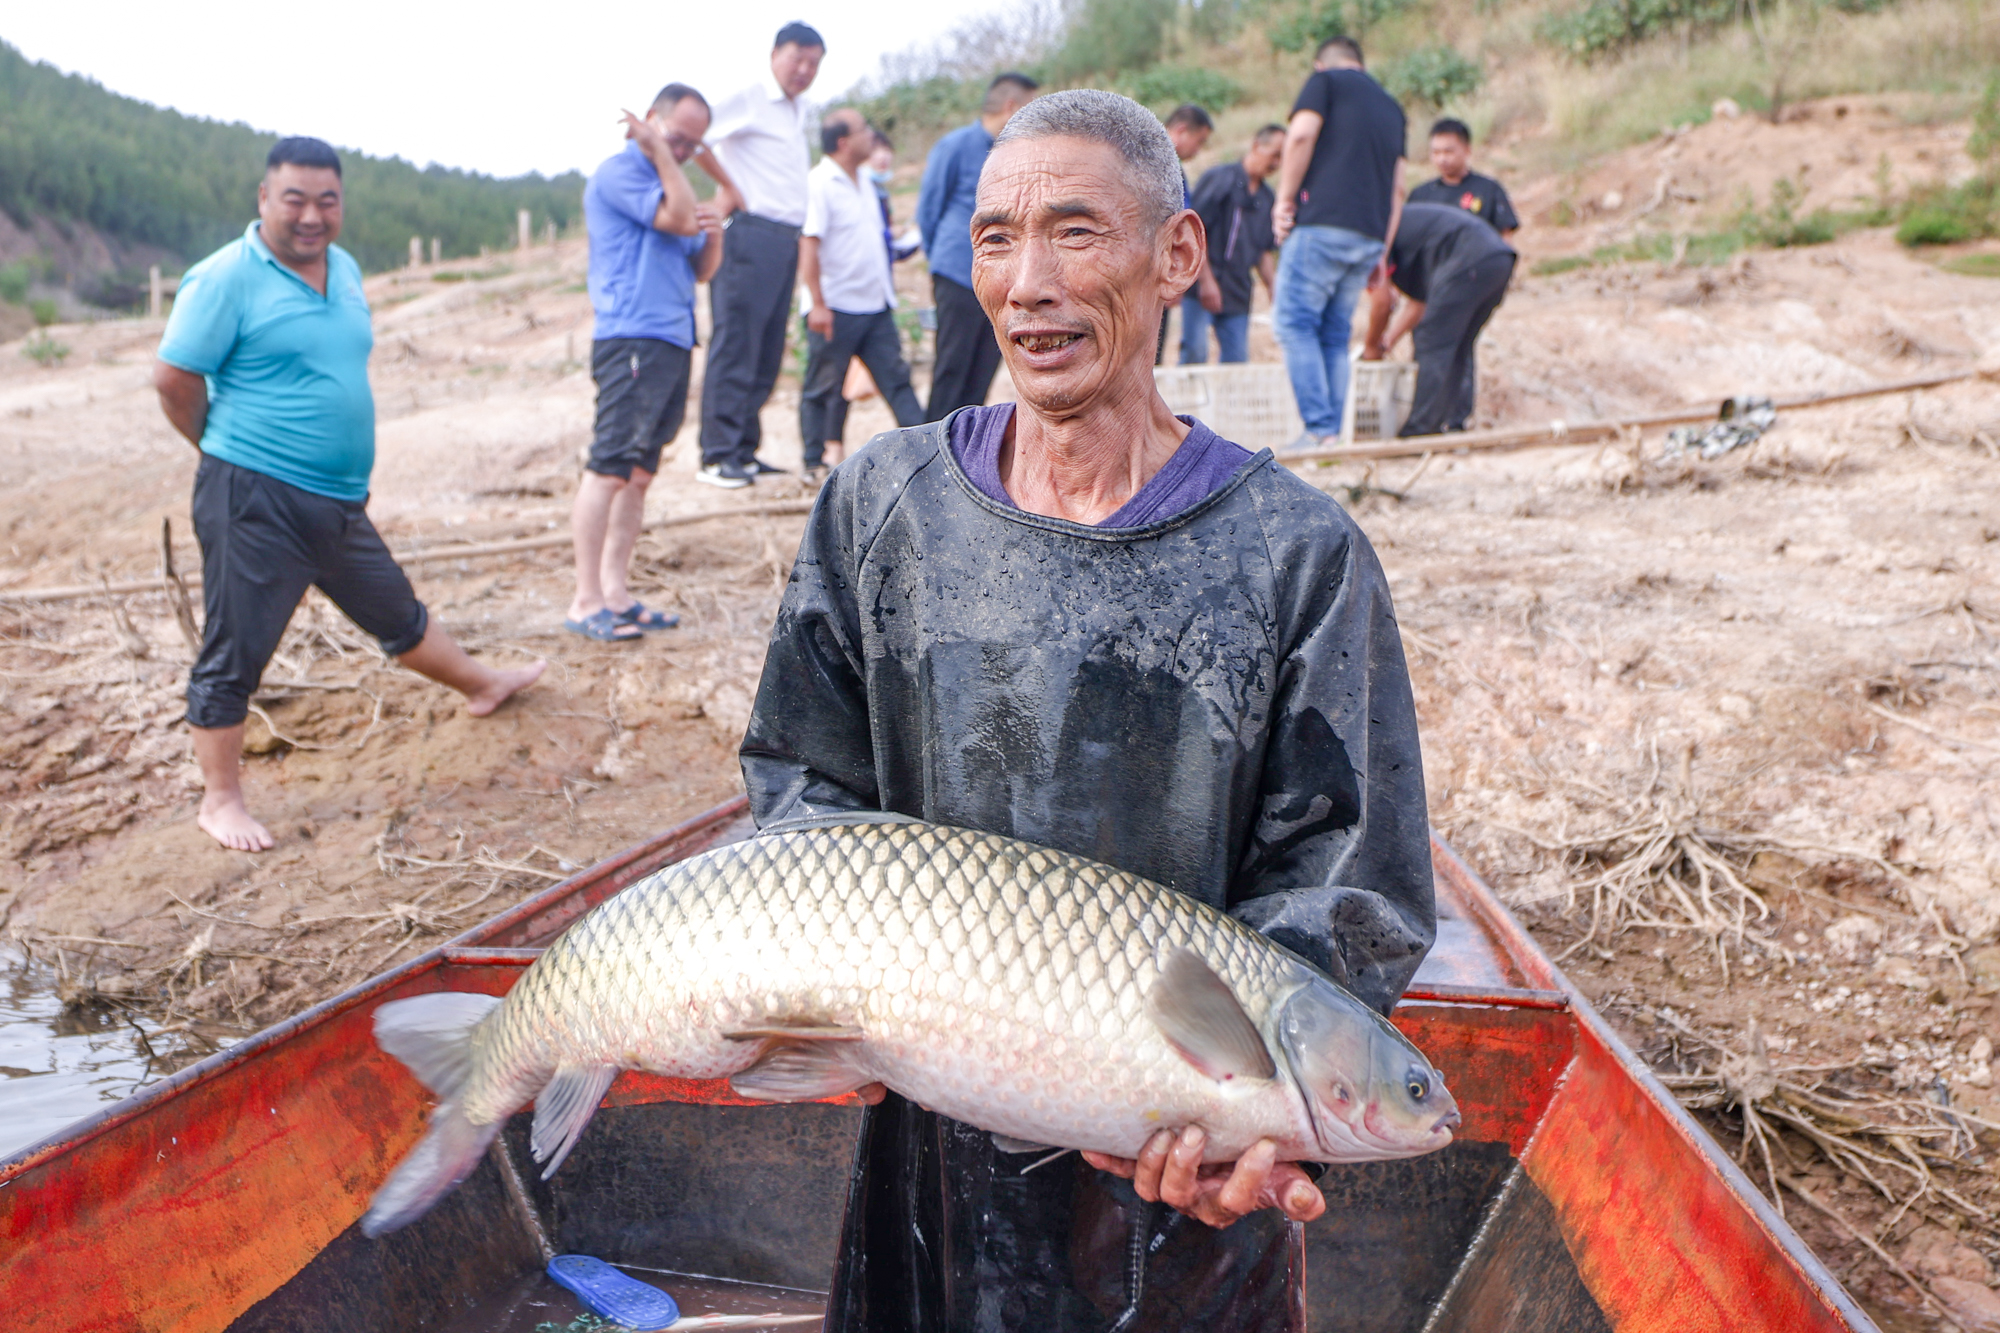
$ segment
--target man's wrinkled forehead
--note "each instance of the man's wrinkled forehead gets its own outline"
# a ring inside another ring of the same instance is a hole
[[[1112,146],[1071,136],[1012,141],[995,149],[988,157],[978,188],[973,230],[990,225],[1025,225],[1034,221],[1066,217],[1089,217],[1105,223],[1136,223],[1143,218],[1144,209],[1131,170]]]

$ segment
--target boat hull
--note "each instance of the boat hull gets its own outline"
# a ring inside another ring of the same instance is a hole
[[[373,1192],[421,1134],[425,1093],[372,1039],[372,1012],[380,1001],[445,989],[505,993],[548,939],[604,897],[661,865],[742,832],[738,801],[554,888],[443,947],[142,1092],[61,1136],[0,1162],[0,1287],[45,1330],[274,1330],[529,1329],[561,1312],[538,1277],[545,1245],[646,1270],[703,1275],[753,1287],[659,1278],[671,1291],[809,1313],[831,1270],[859,1113],[850,1098],[786,1108],[744,1102],[723,1084],[625,1073],[553,1182],[525,1169],[527,1116],[515,1117],[496,1152],[431,1215],[383,1240],[362,1239],[356,1224]],[[1594,1333],[1598,1330],[1868,1330],[1874,1327],[1757,1192],[1545,958],[1476,876],[1439,843],[1440,942],[1394,1019],[1444,1074],[1466,1118],[1453,1145],[1425,1158],[1334,1167],[1321,1182],[1332,1206],[1303,1233],[1308,1327],[1315,1333]]]

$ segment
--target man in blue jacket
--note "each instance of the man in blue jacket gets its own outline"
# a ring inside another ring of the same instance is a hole
[[[357,263],[333,243],[341,229],[343,197],[339,158],[323,141],[295,136],[273,146],[258,193],[259,217],[240,238],[198,263],[184,275],[158,354],[153,380],[169,422],[201,452],[191,513],[203,556],[204,640],[188,684],[186,716],[206,789],[197,824],[228,849],[257,852],[275,845],[270,831],[248,812],[240,785],[240,759],[249,700],[305,591],[315,585],[398,662],[464,694],[470,714],[483,717],[543,673],[545,662],[502,671],[473,660],[427,613],[365,512],[374,453],[374,410],[367,372],[373,329]]]
[[[1016,112],[1032,100],[1040,84],[1025,74],[1009,72],[995,76],[989,85],[979,119],[940,138],[927,159],[918,202],[917,221],[932,276],[937,320],[935,357],[926,420],[937,420],[958,407],[983,405],[1002,356],[991,326],[973,291],[970,228],[981,170],[996,136]]]

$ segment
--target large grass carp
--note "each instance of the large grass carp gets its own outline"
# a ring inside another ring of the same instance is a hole
[[[469,1173],[510,1115],[534,1100],[533,1151],[551,1173],[574,1144],[620,1068],[729,1081],[741,1096],[780,1102],[828,1098],[878,1081],[925,1107],[991,1132],[1002,1152],[1078,1147],[1133,1158],[1156,1129],[1202,1126],[1210,1162],[1232,1161],[1265,1136],[1277,1142],[1279,1159],[1336,1162],[1416,1156],[1445,1146],[1460,1116],[1431,1063],[1379,1014],[1274,942],[1202,903],[1115,868],[1004,837],[880,815],[801,820],[675,864],[622,891],[571,926],[503,997],[445,992],[385,1003],[375,1012],[377,1038],[439,1097],[425,1137],[376,1195],[362,1229],[375,1236],[415,1220]]]

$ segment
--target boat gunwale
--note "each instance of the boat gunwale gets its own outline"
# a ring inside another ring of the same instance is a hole
[[[1859,1333],[1873,1333],[1876,1326],[1746,1174],[1688,1112],[1518,922],[1490,886],[1435,829],[1431,834],[1434,865],[1487,937],[1519,971],[1526,985],[1519,987],[1426,983],[1413,986],[1404,998],[1415,1004],[1478,1005],[1568,1011],[1578,1026],[1660,1110],[1682,1144],[1697,1153],[1821,1300]],[[316,1027],[326,1024],[422,973],[452,964],[527,965],[538,950],[487,944],[651,858],[658,862],[632,875],[634,880],[671,860],[677,847],[746,813],[747,798],[740,795],[587,868],[417,956],[181,1070],[0,1161],[0,1190],[28,1172],[52,1161]]]
[[[1880,1333],[1876,1324],[1737,1163],[1702,1126],[1532,938],[1485,881],[1436,830],[1432,831],[1433,853],[1443,872],[1500,946],[1532,976],[1539,972],[1564,994],[1580,1029],[1595,1042],[1660,1110],[1681,1141],[1702,1157],[1780,1250],[1797,1266],[1801,1276],[1827,1306],[1860,1333]]]
[[[394,967],[253,1034],[75,1122],[63,1130],[0,1159],[0,1188],[5,1188],[17,1178],[152,1110],[157,1105],[210,1081],[312,1029],[332,1021],[412,977],[444,965],[467,962],[517,961],[524,951],[480,947],[483,942],[651,857],[669,855],[677,846],[747,812],[747,797],[739,795],[549,886],[498,915]]]

